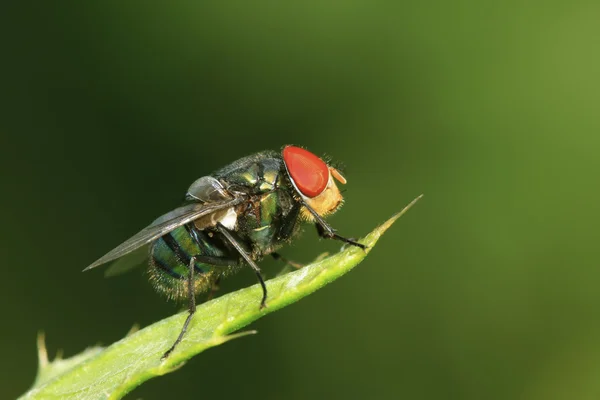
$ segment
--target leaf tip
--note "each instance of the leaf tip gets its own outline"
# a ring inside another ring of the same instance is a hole
[[[385,232],[392,224],[402,216],[413,206],[425,195],[421,194],[414,199],[400,211],[391,217],[385,222],[377,228],[377,231],[381,234]]]

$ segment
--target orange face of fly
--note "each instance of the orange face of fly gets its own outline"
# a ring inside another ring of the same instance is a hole
[[[321,216],[325,216],[334,212],[342,205],[343,198],[336,185],[334,178],[342,184],[346,184],[346,179],[334,168],[329,166],[321,159],[312,153],[299,147],[293,146],[286,146],[282,152],[283,159],[290,178],[297,191],[307,205],[313,209]],[[307,220],[311,221],[315,218],[306,208],[302,208],[302,216]]]

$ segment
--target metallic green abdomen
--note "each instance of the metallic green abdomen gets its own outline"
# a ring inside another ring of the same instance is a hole
[[[155,241],[152,245],[150,251],[149,273],[151,281],[158,291],[175,300],[187,298],[188,285],[187,280],[189,269],[190,261],[193,256],[225,257],[225,253],[212,242],[211,233],[195,229],[188,226],[182,226]],[[195,294],[208,290],[218,275],[229,271],[234,267],[214,267],[208,264],[196,262],[194,270],[195,278]]]

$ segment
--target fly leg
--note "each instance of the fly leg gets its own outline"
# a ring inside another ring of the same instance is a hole
[[[222,224],[218,223],[217,228],[242,257],[254,271],[257,277],[262,288],[263,294],[260,306],[260,310],[266,307],[267,289],[263,278],[261,274],[260,269],[242,246],[233,236]]]
[[[212,266],[225,267],[234,266],[238,264],[238,262],[233,260],[221,257],[201,255],[197,255],[196,258],[197,262],[212,265]],[[196,229],[193,224],[189,224],[185,226],[187,230],[195,241],[199,248],[202,250],[203,246],[197,234]],[[219,289],[219,283],[222,276],[221,274],[218,274],[215,280],[211,284],[211,289],[206,301],[211,300]]]
[[[219,289],[220,289],[219,286],[220,280],[222,276],[220,273],[215,280],[212,282],[210,291],[208,296],[207,297],[206,301],[210,301],[214,296]]]
[[[319,236],[323,238],[332,239],[338,240],[343,242],[360,248],[364,250],[368,247],[355,241],[354,239],[346,238],[336,233],[336,230],[331,227],[314,209],[304,202],[303,201],[303,206],[312,214],[315,219],[316,223],[315,223]]]
[[[196,262],[203,264],[208,264],[215,269],[227,270],[227,268],[232,267],[238,266],[240,264],[238,260],[231,259],[231,258],[215,256],[199,255],[195,256]],[[211,300],[219,289],[219,283],[223,273],[219,273],[215,279],[211,283],[211,287],[210,292],[206,300],[207,301]]]
[[[195,293],[194,282],[194,273],[195,267],[196,257],[191,257],[189,266],[188,283],[188,288],[189,314],[185,321],[181,331],[178,337],[172,346],[164,354],[161,359],[162,360],[166,359],[173,351],[177,345],[181,342],[183,337],[187,330],[192,317],[196,311]]]
[[[274,252],[270,255],[276,260],[280,260],[285,263],[297,269],[299,269],[303,267],[304,265],[287,259],[278,253],[276,252]]]
[[[294,270],[297,270],[303,267],[304,267],[304,265],[296,262],[291,261],[287,259],[278,253],[274,252],[270,255],[276,260],[281,261],[285,264],[283,267],[275,276],[280,276],[285,274]]]

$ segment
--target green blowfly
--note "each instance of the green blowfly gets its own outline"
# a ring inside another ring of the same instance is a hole
[[[201,177],[188,188],[183,205],[160,217],[147,227],[90,265],[85,271],[116,260],[110,269],[123,271],[140,264],[140,260],[148,258],[149,277],[157,291],[174,300],[188,299],[189,314],[176,341],[164,354],[163,358],[168,357],[182,339],[196,309],[195,296],[214,287],[220,278],[246,265],[253,269],[264,291],[259,307],[266,307],[267,290],[256,262],[268,255],[281,258],[275,251],[283,244],[290,241],[298,231],[301,221],[314,222],[321,237],[335,239],[364,249],[364,245],[339,235],[323,218],[336,211],[342,204],[343,198],[334,181],[347,183],[340,172],[312,153],[302,148],[288,145],[280,152],[266,151],[242,158],[208,176]]]

